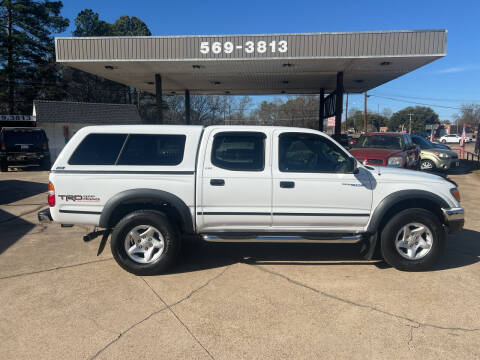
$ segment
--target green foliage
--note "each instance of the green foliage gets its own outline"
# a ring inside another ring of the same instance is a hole
[[[112,25],[104,21],[99,19],[99,14],[90,9],[84,9],[76,16],[75,21],[75,29],[72,34],[76,37],[106,36],[111,36],[113,33],[112,29]]]
[[[412,132],[424,132],[426,124],[432,124],[439,121],[439,116],[432,108],[423,106],[419,106],[411,107],[411,106],[398,111],[393,114],[389,122],[388,126],[390,131],[397,131],[401,130],[403,124],[406,127],[404,127],[408,132],[410,125],[410,117],[411,121]]]
[[[146,24],[141,20],[134,16],[130,17],[125,15],[118,18],[112,26],[111,24],[113,35],[118,36],[151,36],[151,33]]]
[[[387,126],[389,119],[388,117],[382,114],[374,113],[367,110],[367,131],[379,131],[381,127]],[[347,129],[352,128],[356,129],[358,131],[363,131],[364,127],[364,112],[357,109],[352,109],[349,114],[347,122]]]
[[[45,83],[57,80],[51,70],[54,66],[54,40],[52,34],[64,31],[68,25],[68,20],[60,16],[60,11],[63,5],[61,1],[6,0],[1,0],[0,5],[0,111],[4,113],[19,114],[29,113],[33,100],[40,89],[44,89]]]

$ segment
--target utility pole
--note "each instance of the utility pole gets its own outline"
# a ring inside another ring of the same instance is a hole
[[[364,97],[364,132],[366,135],[367,131],[367,93],[365,90]]]
[[[410,119],[409,132],[411,135],[412,125],[412,115],[415,115],[411,113],[408,114]]]

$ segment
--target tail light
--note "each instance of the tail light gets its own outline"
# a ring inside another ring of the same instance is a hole
[[[55,190],[54,186],[52,182],[49,182],[48,185],[48,204],[50,207],[54,207],[55,205]]]
[[[6,149],[6,145],[5,141],[2,141],[1,144],[1,150],[5,151]]]
[[[47,149],[47,144],[44,140],[44,142],[42,142],[42,149],[45,150]]]

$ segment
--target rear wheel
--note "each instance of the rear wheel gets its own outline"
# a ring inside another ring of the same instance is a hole
[[[444,139],[443,139],[440,141],[444,144],[446,144],[446,140]]]
[[[180,236],[175,228],[164,214],[156,211],[148,210],[138,210],[126,216],[116,225],[112,234],[111,247],[112,254],[117,262],[123,269],[136,275],[151,275],[158,274],[168,269],[176,260],[180,247]]]
[[[392,218],[385,226],[381,234],[381,252],[386,262],[399,270],[408,271],[420,271],[429,269],[435,265],[443,253],[445,245],[445,237],[443,228],[436,215],[427,210],[414,208],[403,210]]]
[[[0,168],[1,172],[8,172],[8,164],[6,158],[1,158],[0,161]]]
[[[435,170],[436,166],[435,166],[434,162],[428,159],[422,159],[420,163],[420,168],[421,170],[425,170],[430,171]]]

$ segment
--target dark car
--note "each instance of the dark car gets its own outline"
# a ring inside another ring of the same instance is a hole
[[[419,150],[413,143],[410,135],[406,133],[368,133],[361,136],[350,151],[352,155],[362,162],[367,165],[380,166],[386,166],[402,168],[417,169],[419,162]]]
[[[39,165],[42,170],[50,170],[51,164],[47,137],[44,130],[39,128],[17,127],[19,128],[5,127],[0,130],[0,167],[2,172],[8,171],[8,166],[19,165]]]

